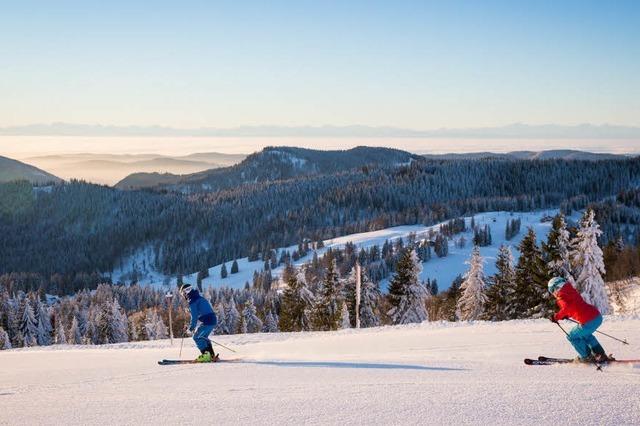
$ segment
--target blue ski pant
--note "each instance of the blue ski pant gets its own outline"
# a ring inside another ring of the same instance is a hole
[[[193,335],[193,339],[195,342],[199,350],[203,351],[207,348],[210,342],[208,337],[215,327],[215,325],[208,325],[200,324],[196,329]]]
[[[593,334],[602,323],[603,319],[601,315],[584,324],[580,324],[576,326],[569,332],[567,337],[570,342],[578,353],[581,358],[585,358],[591,354],[591,352],[604,352],[600,344]]]

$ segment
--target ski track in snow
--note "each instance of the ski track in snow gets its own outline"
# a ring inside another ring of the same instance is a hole
[[[573,351],[559,329],[545,320],[524,320],[499,323],[456,323],[438,322],[335,332],[291,333],[215,336],[216,340],[239,351],[236,355],[219,348],[222,358],[240,358],[242,362],[198,365],[157,366],[158,359],[178,357],[180,342],[177,338],[171,346],[168,340],[92,347],[67,346],[0,351],[0,424],[257,424],[376,424],[410,425],[417,424],[552,425],[640,425],[640,366],[609,366],[601,373],[586,365],[525,366],[522,358],[542,356],[574,357]],[[619,358],[640,358],[640,316],[608,317],[601,330],[628,339],[633,345],[624,346],[602,337],[601,343]],[[191,340],[184,340],[183,359],[197,356]]]

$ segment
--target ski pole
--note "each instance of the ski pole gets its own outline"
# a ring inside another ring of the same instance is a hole
[[[183,346],[184,338],[186,333],[187,332],[183,331],[181,339],[180,350],[179,355],[179,359],[181,359],[181,357]]]
[[[226,349],[234,353],[238,353],[236,351],[230,348],[215,341],[211,339],[210,339],[212,343],[213,343]]]
[[[563,327],[557,322],[555,322],[558,327],[563,331],[566,336],[570,336],[569,335]]]
[[[626,340],[627,339],[623,340],[620,339],[603,332],[596,330],[595,332],[599,333],[610,338],[622,343],[626,345],[630,345],[629,344]],[[568,320],[577,324],[579,324],[579,322],[569,318]]]

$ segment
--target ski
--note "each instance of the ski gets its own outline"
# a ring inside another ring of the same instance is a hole
[[[539,356],[537,360],[546,362],[555,363],[571,363],[576,361],[574,359],[566,358],[555,358],[551,357]]]
[[[241,359],[224,359],[216,358],[216,361],[208,362],[200,362],[193,360],[180,360],[164,359],[158,362],[159,365],[172,365],[195,364],[207,364],[220,363],[237,362]]]
[[[578,362],[573,359],[565,358],[555,358],[551,357],[539,356],[537,360],[531,359],[525,359],[525,364],[530,365],[543,365],[566,364],[574,363],[577,364],[584,364],[588,365],[591,364],[595,365],[599,367],[607,365],[628,364],[636,364],[640,365],[640,359],[635,360],[631,359],[617,360],[619,359],[608,360],[604,362],[600,363],[592,362],[594,363],[584,363]]]

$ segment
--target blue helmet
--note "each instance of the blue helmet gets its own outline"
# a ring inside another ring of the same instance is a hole
[[[550,293],[554,293],[563,287],[566,283],[567,282],[565,278],[561,277],[552,277],[548,282],[548,289]]]

